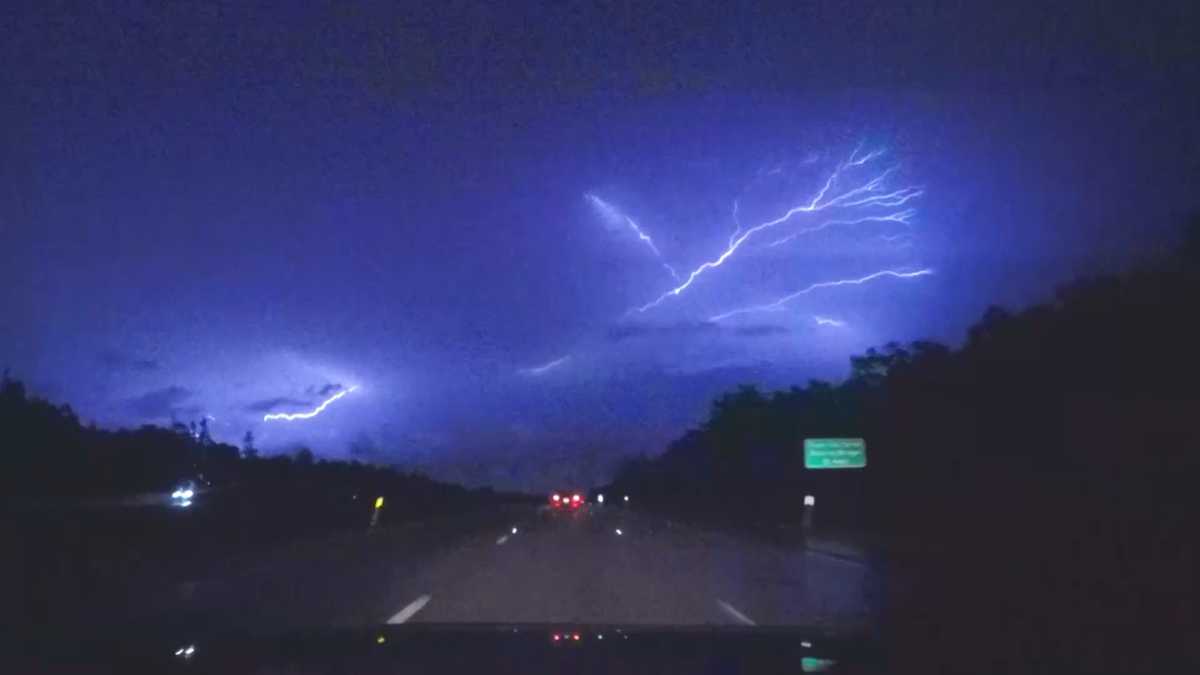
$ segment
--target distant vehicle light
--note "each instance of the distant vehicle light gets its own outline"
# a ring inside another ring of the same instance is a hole
[[[805,495],[803,500],[804,506],[811,506],[815,505],[815,497],[812,495]]]
[[[577,634],[573,634],[573,640],[578,641],[581,639],[580,634],[576,633]]]
[[[623,498],[624,501],[627,502],[629,501],[629,496],[627,495],[626,494]]]
[[[185,659],[190,659],[193,655],[195,653],[195,649],[194,645],[187,645],[186,647],[182,647],[174,651],[175,656]]]
[[[374,503],[374,509],[381,509],[384,504],[384,496],[378,496]]]
[[[572,501],[576,502],[580,502],[582,497],[578,494],[574,494],[572,498]]]
[[[171,503],[174,507],[185,508],[192,506],[192,500],[196,493],[194,489],[194,483],[191,481],[186,481],[175,489],[170,495]]]
[[[604,495],[602,494],[597,494],[597,499],[596,497],[597,502],[602,504],[604,501]]]
[[[512,527],[511,529],[511,533],[514,534],[514,535],[518,533],[518,528],[516,527]]]
[[[555,641],[559,641],[560,639],[560,635],[558,634],[554,634],[553,636],[553,640]]]
[[[617,528],[614,532],[618,535],[623,535],[623,533],[621,529]]]
[[[552,501],[557,502],[561,501],[560,495],[556,494],[552,494]]]

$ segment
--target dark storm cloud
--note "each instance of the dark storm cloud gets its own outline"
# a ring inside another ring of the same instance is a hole
[[[350,458],[368,462],[378,461],[383,454],[382,450],[376,440],[371,436],[363,432],[359,432],[351,441],[348,447],[348,454]]]
[[[151,372],[159,369],[160,365],[157,360],[138,357],[115,349],[109,349],[100,352],[97,357],[100,363],[108,368],[142,372]]]
[[[343,385],[339,383],[328,383],[318,388],[314,384],[308,387],[305,392],[306,394],[324,397],[331,395],[344,389]]]
[[[753,338],[760,337],[764,337],[789,333],[790,331],[787,327],[769,324],[760,324],[756,325],[749,325],[736,327],[733,331],[736,336]]]
[[[184,417],[202,405],[236,441],[267,412],[305,412],[342,390],[332,376],[365,386],[307,424],[273,425],[260,441],[268,452],[301,441],[328,455],[386,452],[389,460],[428,455],[470,469],[523,443],[536,448],[512,474],[537,475],[542,454],[565,444],[511,433],[552,421],[581,456],[589,445],[653,453],[701,419],[713,397],[743,382],[775,387],[846,375],[847,357],[887,340],[961,340],[986,305],[1037,302],[1087,262],[1090,275],[1166,243],[1158,224],[1194,205],[1196,131],[1194,41],[1178,19],[1160,36],[1147,3],[1129,7],[1134,22],[1079,1],[1026,2],[937,4],[938,10],[896,10],[900,3],[781,3],[796,15],[730,10],[723,2],[643,20],[626,12],[615,43],[589,39],[613,14],[606,3],[519,3],[473,17],[467,42],[413,29],[399,3],[370,3],[371,11],[329,13],[299,7],[239,10],[237,39],[230,40],[223,16],[191,2],[145,17],[88,4],[44,18],[43,3],[20,3],[0,42],[0,60],[23,65],[4,73],[6,143],[0,151],[0,201],[17,209],[0,254],[0,351],[6,364],[87,417],[142,421],[129,408]],[[874,236],[900,223],[837,227],[782,248],[764,231],[686,292],[623,322],[620,313],[671,288],[662,261],[683,273],[720,255],[733,230],[775,218],[816,191],[832,168],[863,142],[897,168],[896,183],[925,186],[906,247]],[[703,318],[818,283],[908,264],[937,267],[936,278],[818,290],[780,314],[748,314],[715,327]],[[622,235],[607,237],[583,192],[592,190],[640,224],[660,257],[621,219],[610,221]],[[857,319],[854,331],[805,321],[809,309]],[[405,441],[414,428],[447,429],[442,444]],[[397,427],[355,450],[346,446],[357,430]],[[1178,103],[1119,78],[1161,81]],[[457,453],[463,429],[482,438]]]
[[[684,321],[670,324],[622,323],[611,326],[608,331],[607,336],[610,341],[615,342],[645,337],[684,337],[703,334],[712,334],[721,329],[717,323],[703,321]]]
[[[129,400],[129,407],[133,412],[146,418],[163,418],[170,417],[176,414],[190,414],[199,409],[195,406],[182,406],[185,402],[193,396],[193,392],[186,388],[176,385],[172,385],[161,389],[153,390]]]
[[[274,397],[253,402],[244,407],[247,412],[258,413],[265,413],[270,412],[282,407],[294,408],[307,407],[311,405],[311,402],[288,397]]]

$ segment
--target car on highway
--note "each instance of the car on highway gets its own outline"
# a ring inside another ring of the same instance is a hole
[[[582,493],[577,491],[561,491],[550,494],[549,505],[552,511],[570,512],[579,510],[585,503],[585,501]]]
[[[192,480],[185,480],[179,484],[170,495],[170,501],[172,506],[179,508],[187,508],[192,506],[195,496],[199,488],[196,481]]]

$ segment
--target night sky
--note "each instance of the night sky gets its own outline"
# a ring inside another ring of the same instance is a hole
[[[630,4],[549,3],[557,8],[436,3],[440,10],[395,9],[412,3],[320,4],[186,3],[166,11],[134,2],[107,9],[39,3],[1,15],[0,144],[0,363],[40,395],[72,405],[84,420],[114,426],[210,418],[214,437],[237,444],[249,429],[267,453],[307,445],[323,456],[398,463],[457,480],[532,488],[601,480],[621,456],[655,450],[703,419],[714,396],[743,382],[774,388],[846,376],[849,356],[888,341],[930,338],[956,344],[989,303],[1019,306],[1049,298],[1055,285],[1080,274],[1117,270],[1168,248],[1183,217],[1195,208],[1200,149],[1196,9],[1097,9],[1094,3],[991,5],[940,3],[925,9],[793,3],[783,12],[705,4],[655,12]],[[340,393],[319,415],[287,421],[264,415],[307,412]]]

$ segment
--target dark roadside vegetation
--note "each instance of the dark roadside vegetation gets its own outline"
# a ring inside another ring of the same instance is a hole
[[[974,325],[960,350],[929,342],[890,344],[851,359],[852,375],[842,384],[819,382],[768,394],[746,386],[715,401],[709,420],[674,443],[663,455],[627,462],[609,490],[639,494],[643,507],[756,531],[797,532],[803,494],[816,495],[816,535],[863,544],[881,554],[888,586],[883,628],[898,665],[922,665],[939,672],[1024,672],[1032,664],[1081,672],[1147,672],[1175,662],[1194,673],[1200,609],[1197,517],[1200,509],[1200,220],[1195,220],[1177,251],[1120,275],[1084,279],[1058,289],[1051,301],[1016,313],[993,307]],[[805,471],[801,441],[815,437],[862,437],[868,444],[867,469]]]
[[[6,376],[0,386],[0,425],[4,439],[3,468],[0,472],[3,507],[0,527],[5,553],[0,578],[7,611],[4,623],[35,632],[73,620],[78,610],[93,606],[121,607],[128,599],[200,578],[231,561],[292,542],[369,529],[377,496],[385,498],[376,527],[405,527],[435,519],[457,517],[520,496],[496,494],[489,489],[470,490],[388,467],[319,459],[303,447],[292,454],[259,457],[249,435],[241,448],[212,440],[204,422],[112,431],[83,425],[70,408],[30,396],[20,382]],[[172,506],[170,492],[190,480],[197,493],[190,507]]]
[[[851,376],[840,384],[817,382],[775,393],[744,387],[715,400],[710,419],[655,457],[628,461],[606,491],[638,495],[636,505],[699,522],[756,531],[797,532],[803,494],[817,495],[816,535],[847,539],[878,553],[888,583],[883,629],[896,663],[964,668],[964,672],[1006,672],[1036,663],[1090,672],[1142,672],[1177,655],[1194,664],[1184,648],[1198,623],[1196,517],[1200,512],[1200,392],[1200,223],[1194,224],[1178,251],[1120,275],[1080,280],[1057,290],[1052,301],[1018,312],[990,308],[957,350],[929,342],[890,344],[851,359]],[[217,558],[314,534],[367,527],[374,497],[384,495],[383,527],[448,516],[516,497],[470,490],[382,467],[314,459],[309,452],[260,459],[252,449],[213,442],[202,425],[108,431],[82,425],[70,409],[29,396],[19,382],[5,378],[0,396],[0,426],[6,444],[0,476],[5,499],[6,594],[16,601],[8,616],[29,628],[49,624],[66,606],[104,601],[125,582],[138,589],[150,574],[204,566]],[[813,471],[803,468],[802,440],[811,437],[861,437],[867,440],[869,466],[862,471]],[[188,477],[211,483],[188,510],[128,505],[131,496],[166,492]]]

